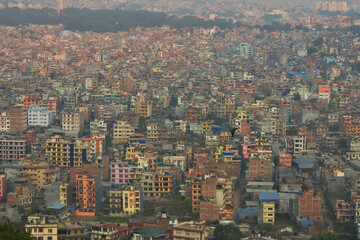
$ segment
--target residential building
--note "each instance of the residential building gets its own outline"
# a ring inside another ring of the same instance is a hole
[[[15,106],[10,106],[9,114],[10,118],[10,132],[18,134],[20,134],[26,131],[27,127],[27,111],[24,105],[13,105]]]
[[[133,126],[126,121],[124,120],[119,120],[114,124],[113,137],[113,142],[116,143],[126,143],[129,139],[131,135],[135,133],[135,130]]]
[[[62,204],[69,205],[71,203],[72,193],[72,186],[68,183],[64,183],[59,186],[59,203]]]
[[[292,158],[291,154],[290,154],[285,151],[281,151],[279,155],[279,164],[282,165],[290,167],[292,166]]]
[[[110,164],[110,181],[114,184],[128,184],[129,182],[129,174],[131,167],[124,163],[114,162]]]
[[[46,216],[38,215],[33,215],[29,216],[26,224],[25,225],[25,229],[34,239],[53,240],[58,240],[57,225],[58,224],[54,221],[49,220]]]
[[[80,167],[84,163],[89,162],[90,158],[90,154],[89,147],[85,146],[84,147],[80,141],[75,141],[69,138],[64,138],[57,135],[52,137],[46,141],[46,147],[45,152],[49,157],[49,162],[52,164],[56,164],[60,166],[64,166],[69,167],[73,166]]]
[[[85,231],[86,231],[86,227],[78,224],[64,223],[58,223],[57,226],[57,239],[60,240],[83,240],[87,239],[86,236],[87,238]]]
[[[0,163],[8,163],[17,162],[24,158],[26,153],[26,140],[19,139],[3,138],[1,139],[0,140]]]
[[[109,199],[110,211],[109,215],[112,216],[133,215],[142,212],[143,204],[143,197],[142,190],[140,187],[133,185],[126,185],[119,187],[113,187],[109,192]]]
[[[174,185],[174,175],[167,171],[162,170],[155,173],[154,178],[154,196],[158,198],[162,198],[170,196],[172,193]]]
[[[62,118],[61,123],[62,127],[62,131],[67,132],[75,132],[79,134],[77,135],[82,135],[84,128],[84,119],[85,121],[83,114],[79,111],[73,111],[67,110],[62,113]]]
[[[32,105],[37,104],[38,100],[38,96],[37,98],[34,94],[27,94],[24,96],[23,103],[23,104],[26,110]]]
[[[28,126],[36,126],[47,127],[51,125],[53,123],[54,119],[54,113],[46,108],[42,108],[40,107],[36,104],[29,106],[28,111]]]
[[[9,132],[10,130],[10,118],[9,111],[7,110],[3,110],[5,111],[0,111],[0,132]]]
[[[95,224],[91,226],[91,240],[104,240],[102,239],[111,240],[126,240],[130,239],[130,231],[128,227],[123,227],[118,225],[114,223],[101,223],[99,224]]]
[[[205,221],[190,221],[186,222],[182,222],[178,224],[173,225],[172,230],[172,239],[175,240],[181,240],[185,239],[194,240],[204,240],[208,239],[210,231],[209,227],[207,226]]]
[[[275,202],[264,202],[258,205],[258,223],[269,223],[274,224],[275,222]]]
[[[86,173],[76,174],[76,207],[75,214],[78,216],[95,216],[96,212],[101,209],[102,200],[102,189],[100,179],[98,176],[92,176]]]

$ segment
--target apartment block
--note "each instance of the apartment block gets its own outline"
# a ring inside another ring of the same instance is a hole
[[[49,157],[49,162],[52,164],[56,164],[60,166],[65,166],[69,167],[73,166],[78,167],[82,166],[83,163],[89,162],[90,154],[89,147],[85,146],[84,147],[80,141],[75,141],[70,138],[63,138],[58,135],[52,137],[46,141],[46,147],[45,152]]]
[[[57,223],[55,222],[51,222],[46,216],[38,215],[33,215],[28,217],[28,220],[25,226],[26,231],[31,234],[31,236],[35,239],[52,240],[56,240],[58,239],[57,234],[58,234],[57,230]]]
[[[131,135],[135,133],[135,130],[133,126],[126,121],[124,120],[119,120],[114,124],[113,131],[113,142],[116,143],[126,143],[129,139]]]
[[[37,104],[38,102],[38,97],[33,94],[26,94],[23,99],[23,104],[26,110],[32,105]]]
[[[10,130],[10,118],[9,111],[7,110],[3,110],[5,111],[0,111],[0,132],[9,132]]]
[[[26,140],[5,138],[1,138],[3,139],[0,139],[0,162],[3,163],[8,163],[17,162],[24,158],[26,153]]]
[[[264,202],[258,205],[258,223],[269,223],[274,224],[275,222],[275,202]]]
[[[101,209],[102,189],[100,179],[98,176],[92,176],[86,173],[82,173],[80,174],[76,174],[76,207],[75,214],[78,216],[95,216],[96,212]]]
[[[298,199],[293,199],[295,200],[290,201],[290,203],[292,210],[293,216],[306,217],[313,216],[317,216],[322,214],[322,198],[319,196],[314,196],[314,190],[311,190],[307,191],[298,197]]]
[[[174,178],[173,174],[172,174],[167,171],[160,171],[154,174],[154,196],[158,198],[164,198],[169,196],[172,194],[174,183]]]
[[[144,171],[141,176],[141,180],[140,183],[142,190],[144,198],[145,199],[151,199],[154,195],[154,172],[152,172]]]
[[[29,106],[28,111],[28,126],[36,126],[47,127],[51,125],[53,123],[54,119],[54,114],[53,112],[48,110],[48,108],[44,108],[40,107],[36,104]]]
[[[26,131],[27,127],[27,111],[24,105],[13,105],[15,106],[10,106],[9,114],[10,118],[10,132],[18,134],[20,134]]]
[[[124,163],[114,162],[116,163],[111,163],[110,168],[110,181],[114,184],[128,184],[129,182],[129,174],[131,167]]]
[[[24,169],[22,173],[29,178],[32,185],[39,191],[41,191],[44,187],[57,179],[57,170],[52,166],[45,162],[33,162],[28,161],[24,162]]]
[[[207,226],[205,221],[189,221],[187,222],[182,222],[178,224],[175,224],[172,228],[172,234],[173,240],[181,240],[185,239],[194,240],[204,240],[208,239],[208,238],[210,231],[209,227]]]
[[[89,148],[89,152],[93,157],[102,156],[104,152],[105,148],[105,135],[99,135],[97,136],[88,137],[84,137],[80,140],[82,140],[82,145],[84,146],[88,146]]]
[[[143,208],[143,197],[142,190],[140,187],[132,185],[126,185],[119,187],[113,187],[109,192],[109,199],[110,211],[109,215],[113,216],[132,215],[142,212]]]
[[[53,112],[56,117],[58,109],[59,101],[57,97],[56,97],[49,97],[47,101],[47,106],[48,110]]]
[[[279,155],[279,164],[282,165],[290,167],[292,166],[292,158],[291,154],[290,154],[285,151],[281,151]]]
[[[72,197],[72,186],[68,183],[64,183],[59,186],[59,203],[62,204],[69,205],[71,203]]]
[[[88,239],[85,237],[87,237],[85,233],[87,227],[76,224],[66,223],[61,223],[61,222],[57,224],[57,239],[60,240],[83,240]]]
[[[104,240],[102,239],[111,240],[126,240],[130,239],[130,229],[127,227],[118,226],[117,224],[113,223],[108,223],[104,224],[103,223],[99,224],[95,224],[91,226],[91,240]]]
[[[80,135],[82,135],[84,128],[84,117],[82,113],[78,111],[73,111],[67,110],[62,113],[62,118],[61,123],[62,127],[62,131],[67,132],[76,132]]]

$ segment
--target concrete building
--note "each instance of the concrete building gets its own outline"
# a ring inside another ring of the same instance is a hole
[[[39,107],[39,106],[35,104],[28,107],[28,126],[36,126],[47,127],[51,125],[53,123],[54,119],[54,113],[46,108]]]
[[[57,234],[58,240],[83,240],[88,239],[85,237],[87,237],[85,233],[86,229],[86,227],[78,224],[64,223],[58,223],[57,226]]]
[[[9,132],[10,130],[10,120],[9,111],[5,110],[4,111],[0,111],[0,132]]]
[[[118,225],[114,223],[102,223],[98,224],[95,224],[91,226],[91,240],[104,240],[102,239],[111,240],[125,240],[130,239],[130,231],[128,227],[123,227]]]
[[[86,173],[82,173],[80,174],[76,174],[76,207],[75,214],[78,216],[88,216],[92,217],[95,216],[96,212],[101,209],[102,200],[102,189],[100,180],[98,176],[92,176]]]
[[[83,132],[84,128],[84,117],[82,113],[78,111],[75,111],[77,112],[67,110],[62,113],[62,119],[61,123],[62,127],[62,131],[67,132],[74,132],[81,136]]]
[[[142,212],[143,208],[143,197],[142,190],[140,187],[132,185],[126,185],[119,187],[115,187],[109,191],[109,199],[110,211],[109,215],[111,216],[134,215]]]
[[[26,131],[27,127],[27,111],[24,105],[13,105],[15,106],[10,106],[9,117],[10,115],[10,132],[18,134],[20,134]]]
[[[116,162],[115,163],[111,163],[110,168],[110,181],[114,184],[128,184],[129,182],[129,174],[131,167],[130,168],[127,164]]]
[[[30,233],[33,238],[38,239],[56,240],[58,239],[57,234],[57,223],[49,221],[46,216],[38,215],[33,215],[28,217],[28,220],[26,225],[25,223],[25,228],[28,233]]]
[[[72,186],[68,183],[64,183],[59,186],[59,203],[62,204],[69,205],[71,203],[72,195]]]
[[[207,240],[210,232],[210,230],[208,226],[207,227],[205,221],[189,221],[187,222],[182,222],[178,224],[173,225],[172,230],[172,236],[173,240],[181,240],[185,239],[198,240]]]
[[[258,205],[258,223],[269,223],[274,224],[275,222],[275,202],[264,202]]]
[[[130,137],[131,135],[135,133],[135,131],[134,127],[126,121],[124,120],[119,120],[114,124],[113,137],[113,142],[116,143],[126,143],[126,142]]]
[[[70,167],[75,166],[80,167],[84,163],[89,162],[90,154],[89,147],[82,145],[80,141],[74,141],[69,138],[63,138],[58,135],[56,135],[46,141],[46,147],[45,152],[49,157],[49,162],[52,164],[56,164],[60,166],[65,166]]]
[[[5,164],[3,163],[8,163],[17,162],[24,158],[26,153],[26,140],[6,138],[2,138],[1,140],[0,138],[0,163]]]

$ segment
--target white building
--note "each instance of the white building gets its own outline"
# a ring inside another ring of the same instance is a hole
[[[10,119],[9,112],[7,111],[4,111],[0,112],[0,132],[9,132],[10,130]]]
[[[40,126],[45,127],[49,126],[53,123],[54,119],[54,112],[48,110],[48,108],[39,107],[37,104],[33,104],[35,105],[31,105],[28,110],[28,126]]]

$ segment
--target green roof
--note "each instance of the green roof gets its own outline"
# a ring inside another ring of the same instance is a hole
[[[168,230],[164,229],[150,228],[147,228],[143,229],[134,231],[134,233],[144,235],[142,236],[151,237],[158,237],[165,234]]]

